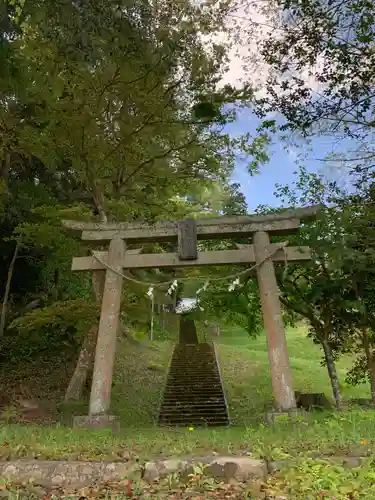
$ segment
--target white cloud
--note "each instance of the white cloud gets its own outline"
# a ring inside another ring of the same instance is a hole
[[[223,76],[222,83],[237,86],[244,82],[251,82],[257,89],[258,96],[264,94],[265,90],[264,86],[270,73],[271,68],[264,60],[260,51],[261,45],[270,35],[274,36],[283,33],[282,22],[282,15],[276,3],[269,0],[237,0],[237,4],[228,15],[226,22],[228,32],[217,35],[211,40],[226,42],[232,44],[229,53],[229,71]],[[299,75],[308,85],[312,90],[319,90],[320,86],[313,75],[315,68],[305,68]],[[321,66],[322,60],[317,63]]]

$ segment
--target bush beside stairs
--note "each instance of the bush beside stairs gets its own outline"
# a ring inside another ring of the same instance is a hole
[[[159,424],[171,426],[229,426],[228,410],[215,349],[214,345],[209,343],[198,343],[196,344],[177,344],[174,350],[159,415]]]

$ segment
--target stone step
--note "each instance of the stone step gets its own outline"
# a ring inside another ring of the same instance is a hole
[[[172,387],[166,390],[164,395],[167,397],[173,395],[177,397],[196,397],[207,396],[207,398],[211,398],[218,397],[222,395],[222,391],[218,387],[196,388],[193,387],[189,390],[185,390],[178,388],[174,391]]]
[[[195,386],[189,386],[185,388],[183,385],[179,385],[175,388],[172,386],[168,386],[165,391],[166,395],[171,393],[176,394],[186,395],[203,394],[222,394],[221,388],[219,386],[211,385],[197,387]]]
[[[204,399],[202,400],[212,400],[214,401],[218,399],[224,399],[224,397],[222,393],[218,391],[216,392],[212,393],[206,393],[206,392],[186,394],[182,393],[177,394],[172,392],[170,392],[164,396],[166,399],[173,398],[179,400],[191,400],[191,401]]]
[[[195,370],[191,370],[190,372],[185,370],[183,371],[177,371],[177,370],[170,373],[169,372],[168,378],[174,379],[177,378],[190,378],[196,380],[210,380],[214,378],[220,379],[218,372],[216,370],[212,370],[208,372],[200,372]]]
[[[204,366],[196,366],[193,362],[190,366],[177,364],[177,363],[173,364],[173,362],[170,367],[171,370],[176,369],[182,369],[190,371],[198,371],[213,370],[217,371],[217,367],[216,363],[207,363],[206,362]]]
[[[204,382],[200,381],[194,381],[190,384],[188,380],[183,379],[179,380],[176,379],[172,381],[171,380],[167,380],[166,388],[170,387],[181,388],[196,388],[199,390],[203,389],[216,388],[222,390],[221,386],[220,379],[212,379]]]
[[[196,421],[203,420],[207,421],[222,420],[228,420],[225,412],[214,412],[216,413],[196,414],[195,415],[189,414],[185,414],[165,415],[161,415],[160,418],[162,420],[172,420],[179,421],[177,420],[183,421],[190,420],[194,419]]]
[[[202,355],[198,353],[195,353],[194,355],[187,357],[183,357],[183,355],[182,354],[175,357],[172,357],[171,361],[171,365],[173,363],[177,363],[183,365],[191,365],[195,362],[196,362],[200,365],[205,364],[203,363],[207,362],[211,364],[216,364],[214,355]]]
[[[219,374],[215,371],[213,370],[210,372],[201,372],[193,371],[189,372],[180,372],[176,371],[169,374],[168,379],[184,379],[198,380],[196,381],[202,380],[202,381],[215,379],[220,380]]]
[[[209,383],[215,382],[216,383],[220,383],[220,379],[219,375],[212,373],[213,374],[202,376],[201,378],[199,375],[195,375],[183,374],[171,376],[168,377],[168,382],[173,381],[173,382],[177,382],[181,380],[184,384],[190,381],[193,383],[196,383],[202,385]]]
[[[180,419],[179,416],[167,415],[158,421],[168,423],[173,425],[184,424],[188,426],[192,424],[201,424],[214,423],[218,424],[220,423],[223,425],[228,425],[228,420],[225,414],[221,415],[215,415],[211,418],[207,418],[206,416],[192,415],[187,415]]]
[[[218,418],[222,419],[227,418],[227,416],[225,412],[213,412],[211,413],[196,413],[194,416],[193,414],[177,413],[173,415],[164,414],[160,416],[165,419],[170,418],[184,420],[188,419],[189,420],[193,418],[197,420],[201,419],[210,420],[216,419]]]
[[[168,386],[173,386],[174,384],[177,386],[206,388],[213,387],[217,387],[220,385],[220,381],[219,377],[213,377],[209,379],[203,379],[187,377],[186,379],[182,377],[177,378],[168,378]]]
[[[213,381],[202,384],[194,383],[190,383],[183,381],[176,381],[172,382],[168,381],[165,389],[167,390],[170,388],[177,391],[180,389],[182,391],[192,391],[213,390],[222,391],[221,386],[218,381]]]
[[[164,406],[161,408],[164,417],[170,415],[206,415],[221,414],[226,415],[226,410],[225,405],[216,406],[218,405],[209,406],[197,408],[182,408],[170,406]]]
[[[181,404],[186,403],[186,404],[190,403],[203,401],[208,402],[223,401],[225,400],[222,394],[216,394],[214,395],[210,394],[204,395],[206,394],[201,394],[194,396],[188,396],[184,397],[180,395],[168,394],[164,399],[165,401],[170,400],[172,400],[176,402],[181,402]]]
[[[172,424],[187,423],[185,424],[194,423],[205,423],[214,422],[219,423],[217,422],[227,423],[228,421],[227,417],[224,413],[220,415],[213,415],[209,416],[207,415],[203,416],[199,415],[173,416],[161,416],[159,420],[161,422],[167,422]]]
[[[171,387],[163,393],[167,396],[174,395],[184,397],[198,397],[202,396],[207,395],[207,398],[212,397],[217,397],[223,394],[219,387],[205,387],[197,388],[193,386],[189,387],[184,391],[182,386],[175,390]]]
[[[205,342],[201,342],[203,343],[193,344],[176,344],[175,349],[176,351],[181,350],[185,351],[188,350],[212,350],[212,344]]]
[[[222,393],[212,394],[208,394],[186,395],[177,395],[170,393],[165,396],[164,400],[173,400],[177,402],[181,402],[181,404],[189,404],[198,403],[202,401],[206,402],[210,402],[225,401],[225,399]]]
[[[165,401],[170,400],[183,403],[188,403],[204,401],[206,402],[219,401],[223,401],[225,400],[222,394],[200,394],[191,396],[189,395],[185,396],[181,395],[176,395],[171,393],[171,394],[166,395],[164,399]]]
[[[197,352],[188,354],[181,352],[182,353],[177,353],[172,356],[171,361],[172,362],[177,362],[183,364],[191,364],[195,360],[200,364],[206,361],[212,362],[215,361],[215,356],[213,352],[201,353]]]
[[[203,364],[205,365],[203,366],[198,366],[194,363],[191,363],[191,365],[187,365],[187,364],[182,365],[178,363],[171,363],[170,365],[170,369],[178,369],[192,371],[204,371],[205,369],[210,370],[212,369],[217,370],[217,366],[216,363],[207,362]]]
[[[191,370],[190,372],[185,371],[183,372],[179,371],[181,372],[176,371],[171,373],[168,375],[168,379],[189,379],[197,381],[201,380],[203,381],[215,379],[220,380],[220,378],[218,372],[213,370],[210,372],[199,372]]]
[[[198,415],[205,414],[206,416],[210,416],[220,414],[226,415],[226,410],[225,405],[220,406],[212,406],[212,407],[208,405],[206,408],[194,409],[189,410],[171,406],[172,407],[161,407],[160,411],[160,415],[163,416],[173,413],[173,414],[178,415],[182,417],[187,414],[192,415]]]
[[[159,421],[160,425],[179,426],[197,426],[201,427],[214,426],[229,426],[229,421],[226,404],[213,346],[207,343],[192,345],[179,345],[175,347],[159,414]]]
[[[172,401],[163,402],[162,407],[163,409],[170,407],[177,408],[182,411],[186,408],[187,409],[192,409],[196,408],[198,409],[208,407],[212,408],[213,407],[221,407],[225,408],[225,401],[223,398],[222,400],[204,401],[206,400],[188,402]]]
[[[175,380],[179,379],[186,380],[193,380],[197,382],[201,381],[202,383],[211,380],[220,380],[219,374],[216,371],[212,370],[209,374],[208,372],[204,373],[197,372],[192,370],[189,374],[189,372],[180,372],[170,373],[168,376],[168,380]]]
[[[225,408],[225,401],[213,402],[200,401],[197,406],[189,406],[187,402],[171,401],[164,401],[160,408],[160,411],[165,411],[163,410],[170,409],[177,410],[183,413],[187,409],[191,410],[207,408],[211,409],[220,408]]]
[[[189,374],[202,373],[202,374],[209,373],[217,373],[218,371],[216,365],[214,365],[210,366],[206,364],[204,368],[200,368],[195,366],[187,367],[183,367],[176,365],[171,365],[169,369],[170,371],[169,373]]]
[[[182,361],[187,360],[191,360],[195,358],[197,358],[199,362],[205,359],[211,359],[211,360],[215,358],[215,354],[213,350],[206,350],[202,351],[194,350],[191,351],[187,350],[181,350],[179,351],[175,351],[173,355],[172,354],[172,359],[178,359]]]
[[[201,403],[207,404],[220,402],[220,403],[225,401],[225,399],[221,396],[209,397],[211,396],[202,397],[204,396],[190,398],[186,398],[176,397],[172,395],[172,396],[165,397],[163,403],[168,403],[177,404],[177,403],[181,405],[186,404],[203,404]]]
[[[162,420],[164,419],[159,420],[159,424],[164,425],[170,426],[197,427],[221,427],[228,426],[229,422],[227,418],[220,419],[209,420],[201,419],[188,419],[184,420],[178,419],[170,419]]]

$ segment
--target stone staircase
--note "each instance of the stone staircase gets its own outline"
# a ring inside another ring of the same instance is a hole
[[[159,416],[159,425],[194,427],[201,426],[225,426],[229,425],[228,411],[214,344],[204,343],[197,344],[177,344],[174,350]]]

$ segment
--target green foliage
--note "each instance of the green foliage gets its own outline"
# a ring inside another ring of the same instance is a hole
[[[346,500],[350,498],[361,499],[367,499],[372,498],[373,492],[373,484],[375,477],[373,469],[373,460],[369,459],[359,467],[350,469],[339,464],[334,465],[324,460],[310,459],[299,460],[293,467],[288,466],[279,477],[271,481],[278,491],[290,495],[295,499],[299,499],[304,500],[310,498],[334,498],[338,500]]]
[[[96,305],[85,300],[77,299],[68,301],[56,302],[43,308],[34,310],[14,320],[8,327],[8,334],[2,339],[0,347],[1,357],[16,360],[34,356],[44,352],[54,352],[64,346],[78,346],[84,335],[93,323],[93,318],[98,317],[99,312]]]
[[[270,111],[283,115],[282,125],[277,130],[292,130],[295,137],[299,132],[305,137],[319,135],[331,136],[335,143],[333,150],[325,159],[334,166],[341,165],[352,172],[370,178],[373,171],[374,150],[373,145],[374,111],[373,81],[374,77],[374,44],[373,3],[366,0],[314,0],[310,2],[301,2],[297,0],[278,0],[277,6],[281,11],[279,18],[281,26],[267,37],[262,44],[261,50],[264,61],[272,67],[267,83],[267,96],[258,100],[258,111],[265,119],[265,129],[274,127],[267,115]],[[267,2],[270,9],[275,7],[274,2]]]
[[[258,290],[256,281],[248,280],[244,286],[231,292],[228,288],[232,280],[226,280],[209,283],[207,290],[203,291],[199,294],[200,305],[204,310],[204,317],[217,318],[227,324],[237,325],[245,329],[251,337],[255,336],[262,330],[263,323]]]
[[[36,155],[52,172],[60,172],[62,162],[73,170],[76,182],[91,196],[98,214],[103,218],[109,212],[119,219],[138,217],[155,218],[163,206],[162,200],[169,200],[174,193],[182,195],[188,192],[191,186],[227,178],[233,167],[233,146],[227,134],[215,125],[234,120],[233,110],[224,110],[224,104],[247,98],[246,91],[240,94],[227,86],[220,92],[214,90],[223,69],[226,48],[217,44],[207,51],[200,37],[202,28],[207,35],[220,27],[227,8],[226,4],[201,7],[193,5],[187,0],[183,2],[166,2],[156,5],[144,1],[129,2],[124,0],[114,9],[111,0],[95,5],[89,2],[84,9],[78,9],[68,0],[27,5],[27,27],[23,27],[21,41],[11,42],[11,52],[20,70],[10,83],[16,99],[13,111],[3,107],[4,119],[12,123],[11,133],[26,155]],[[191,120],[191,113],[201,115],[203,120]],[[173,175],[174,183],[167,181]],[[22,125],[17,119],[22,115]]]
[[[288,264],[287,273],[279,274],[279,281],[284,305],[307,319],[310,325],[310,336],[317,342],[328,343],[334,358],[349,351],[357,354],[357,359],[347,378],[354,384],[363,381],[364,377],[373,379],[374,328],[373,277],[375,267],[373,234],[371,228],[374,212],[371,189],[366,188],[354,195],[350,195],[337,189],[334,184],[325,184],[321,178],[302,169],[300,177],[293,187],[287,186],[278,186],[278,195],[282,200],[292,204],[320,202],[325,204],[316,220],[305,224],[298,235],[290,239],[291,243],[310,246],[312,250],[312,261],[303,265]]]
[[[10,327],[15,329],[20,333],[24,335],[28,334],[39,335],[42,331],[56,329],[59,333],[68,332],[72,329],[79,331],[83,331],[92,324],[93,315],[98,314],[98,308],[96,305],[80,299],[69,301],[55,302],[51,305],[38,310],[34,310],[28,313],[24,316],[13,321]]]

